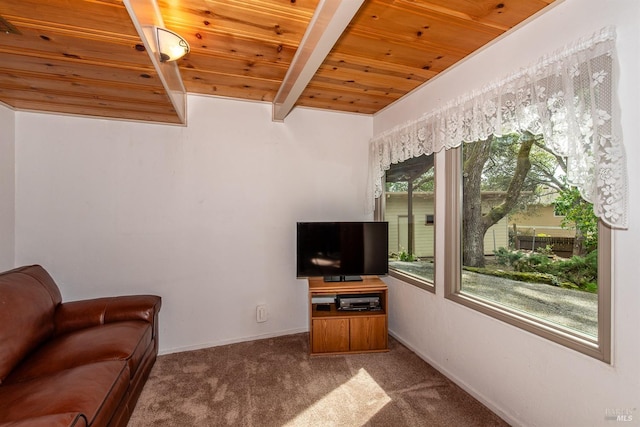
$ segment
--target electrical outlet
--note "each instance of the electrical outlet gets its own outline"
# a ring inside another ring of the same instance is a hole
[[[268,314],[267,309],[265,304],[258,304],[256,308],[256,321],[259,322],[266,322],[268,318]]]

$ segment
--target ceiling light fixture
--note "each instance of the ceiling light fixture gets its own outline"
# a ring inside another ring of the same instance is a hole
[[[188,53],[189,53],[190,49],[189,45],[185,39],[176,33],[167,29],[159,27],[156,27],[156,33],[158,49],[160,56],[160,61],[162,62],[175,61],[181,58]]]

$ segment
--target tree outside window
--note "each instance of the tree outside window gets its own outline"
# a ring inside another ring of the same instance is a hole
[[[598,335],[598,223],[591,204],[582,199],[578,190],[566,184],[566,160],[553,154],[541,136],[525,132],[463,144],[461,164],[462,182],[461,239],[462,275],[460,289],[463,293],[551,323],[567,330],[596,339]]]

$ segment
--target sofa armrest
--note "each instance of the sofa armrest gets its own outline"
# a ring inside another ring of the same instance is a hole
[[[161,306],[161,297],[152,295],[132,295],[130,296],[121,296],[100,298],[62,303],[57,307],[55,315],[55,330],[57,335],[85,328],[113,322],[132,320],[141,320],[154,324],[154,331],[157,327],[155,323]]]

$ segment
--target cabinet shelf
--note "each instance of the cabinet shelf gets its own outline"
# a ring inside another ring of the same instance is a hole
[[[336,305],[332,303],[333,304],[329,304],[330,308],[328,311],[322,310],[318,310],[317,307],[318,304],[312,304],[312,318],[334,317],[344,317],[363,316],[367,317],[374,316],[386,316],[386,313],[384,309],[367,311],[368,310],[356,311],[337,310]]]
[[[362,282],[324,282],[323,278],[309,278],[310,352],[312,355],[325,354],[335,354],[361,352],[375,352],[388,351],[387,285],[376,276],[364,276]],[[342,294],[379,294],[381,309],[377,310],[350,311],[337,309],[334,303],[313,303],[314,298],[339,295]],[[318,305],[330,306],[328,310],[318,310]]]

